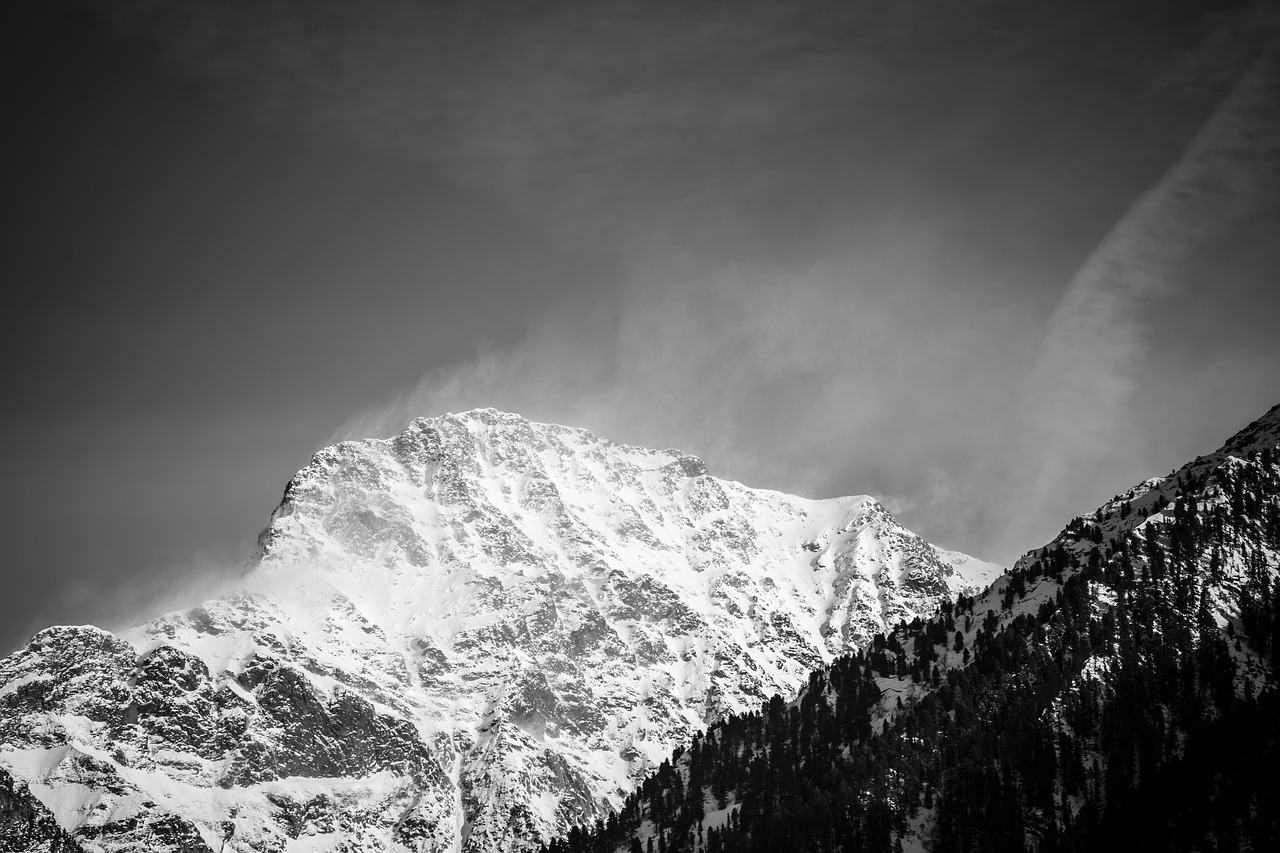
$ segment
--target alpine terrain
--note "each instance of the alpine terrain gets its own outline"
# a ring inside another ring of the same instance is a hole
[[[814,672],[794,702],[778,696],[752,713],[731,715],[678,751],[628,800],[618,814],[549,844],[550,851],[934,851],[1259,851],[1280,849],[1280,701],[1277,697],[1276,651],[1280,644],[1280,409],[1278,405],[1218,450],[1162,477],[1145,480],[1088,514],[1071,520],[1052,542],[1021,557],[1014,569],[980,594],[945,603],[928,619],[908,619],[858,650]]]
[[[322,450],[289,483],[238,591],[117,635],[92,627],[49,627],[0,664],[0,848],[8,850],[197,851],[501,851],[527,849],[611,813],[671,752],[710,724],[748,712],[776,694],[793,698],[815,670],[862,648],[894,624],[919,620],[986,586],[1002,569],[925,544],[868,497],[809,500],[717,479],[693,456],[616,444],[588,433],[487,409],[415,421],[393,439],[344,442]],[[1235,551],[1224,545],[1221,573],[1233,583],[1242,577]]]

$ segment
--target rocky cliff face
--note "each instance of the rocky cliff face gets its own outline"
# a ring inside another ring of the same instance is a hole
[[[0,767],[0,839],[4,844],[4,849],[17,851],[34,850],[49,851],[53,853],[81,853],[82,849],[60,825],[46,807],[31,794],[26,784],[18,781],[7,771]]]
[[[726,713],[750,710],[774,693],[793,696],[810,671],[898,620],[931,612],[941,600],[985,586],[999,567],[932,547],[899,525],[870,497],[808,500],[715,479],[695,457],[614,444],[582,430],[534,423],[492,409],[416,421],[394,439],[342,443],[323,450],[292,480],[261,539],[242,590],[116,636],[94,628],[50,628],[0,664],[0,766],[86,850],[518,850],[607,812],[677,744]]]

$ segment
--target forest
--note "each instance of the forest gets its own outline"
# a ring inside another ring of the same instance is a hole
[[[1274,652],[1280,644],[1280,454],[1268,446],[1249,457],[1188,466],[1142,494],[1118,498],[1088,518],[1075,518],[1051,544],[1026,556],[1010,574],[985,591],[875,637],[870,646],[815,672],[795,702],[775,697],[757,712],[725,718],[661,765],[614,815],[545,845],[544,853],[787,851],[882,853],[923,847],[937,853],[1280,849],[1280,706],[1274,682]],[[909,683],[908,699],[885,700],[887,686]]]

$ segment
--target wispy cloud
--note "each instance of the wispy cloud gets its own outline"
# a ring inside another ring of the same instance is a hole
[[[929,113],[955,120],[959,102],[989,110],[1027,81],[1001,83],[1001,69],[1020,55],[1052,47],[1058,13],[1031,14],[1016,0],[831,3],[824,0],[688,3],[629,0],[531,5],[524,3],[309,2],[161,4],[139,0],[109,5],[122,29],[156,36],[175,65],[264,110],[435,162],[459,180],[490,189],[567,239],[637,235],[646,242],[657,232],[708,240],[727,233],[735,240],[780,204],[811,228],[847,199],[850,179],[865,193],[889,170],[870,167],[876,158],[929,160],[946,142],[920,125]]]
[[[1181,149],[1186,115],[1202,115],[1241,60],[1235,46],[1210,45],[1191,59],[1179,56],[1188,33],[1204,30],[1195,8],[1169,14],[1164,3],[883,2],[861,3],[415,3],[118,4],[120,26],[158,38],[176,65],[266,112],[428,161],[455,180],[498,197],[566,245],[602,244],[619,256],[620,279],[569,304],[548,305],[521,340],[501,340],[450,364],[424,365],[424,379],[391,405],[352,419],[347,434],[389,434],[413,416],[490,405],[591,428],[620,440],[683,448],[706,456],[716,471],[761,485],[814,494],[859,490],[894,497],[920,531],[948,545],[1002,558],[1064,504],[1099,492],[1085,481],[1102,473],[1121,426],[1142,347],[1141,306],[1164,291],[1174,245],[1234,217],[1236,188],[1205,188],[1233,131],[1207,133],[1164,183],[1141,200],[1077,274],[1046,328],[1043,320],[1104,222]],[[1023,477],[1035,484],[1031,508],[1001,506]],[[1026,422],[1014,419],[1036,362]],[[1008,447],[1020,431],[1026,451],[1019,465]]]
[[[1005,548],[1014,548],[1034,529],[1042,540],[1050,536],[1063,519],[1091,508],[1097,501],[1098,461],[1140,457],[1144,436],[1132,399],[1154,337],[1162,333],[1148,322],[1159,300],[1175,297],[1188,257],[1246,222],[1261,209],[1274,205],[1280,182],[1280,111],[1276,109],[1278,82],[1275,51],[1263,52],[1249,65],[1181,157],[1153,187],[1139,197],[1075,275],[1047,324],[1045,339],[1030,381],[1019,444],[1021,477],[1007,512],[1012,521]]]
[[[829,250],[807,268],[715,265],[713,269],[651,263],[633,273],[645,279],[625,289],[627,303],[594,333],[581,327],[591,314],[550,315],[522,341],[434,371],[392,405],[359,416],[342,430],[343,437],[390,435],[415,416],[493,405],[540,419],[585,426],[617,440],[653,446],[675,446],[704,456],[718,475],[816,496],[856,490],[891,495],[921,494],[908,517],[929,517],[936,534],[958,536],[975,508],[956,498],[954,482],[977,476],[976,460],[961,461],[979,432],[994,441],[1001,432],[1002,393],[1017,374],[1016,362],[1001,361],[1018,342],[1006,338],[1000,348],[984,346],[1012,323],[1007,311],[966,308],[962,296],[935,293],[933,282],[940,271],[891,256],[912,250],[910,232],[899,232],[897,249],[890,252],[888,236],[840,252]]]

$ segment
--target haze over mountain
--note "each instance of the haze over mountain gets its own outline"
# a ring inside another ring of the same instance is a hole
[[[415,416],[491,405],[644,446],[685,448],[726,478],[815,498],[869,492],[928,540],[1001,562],[1096,502],[1133,479],[1174,467],[1276,397],[1278,268],[1274,4],[1185,2],[720,2],[247,4],[53,1],[23,5],[5,32],[12,125],[5,156],[11,329],[6,336],[5,498],[6,594],[0,601],[0,647],[15,649],[46,624],[92,622],[122,628],[163,606],[193,603],[239,575],[264,507],[314,450],[339,437],[391,436]]]

